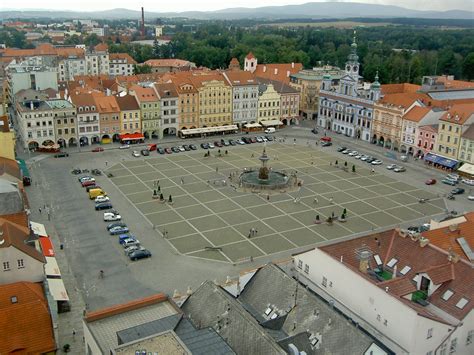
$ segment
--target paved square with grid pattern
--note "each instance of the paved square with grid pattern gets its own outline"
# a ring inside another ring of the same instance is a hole
[[[296,171],[304,186],[297,192],[270,196],[236,191],[224,182],[232,172],[239,172],[242,168],[259,166],[258,158],[264,146],[257,144],[224,148],[229,151],[229,155],[217,156],[217,149],[211,150],[211,157],[204,157],[204,150],[175,154],[153,156],[120,162],[110,167],[107,171],[109,178],[122,193],[170,244],[178,252],[187,256],[235,263],[241,261],[282,252],[350,236],[356,233],[366,233],[380,227],[396,226],[414,219],[442,212],[445,208],[443,200],[424,190],[415,187],[388,176],[372,172],[367,164],[308,147],[283,145],[274,142],[266,147],[272,168],[289,172]],[[338,217],[347,209],[347,220],[329,225],[324,221],[331,215]],[[161,202],[152,196],[155,189],[164,197],[165,202]],[[417,198],[429,198],[428,203],[420,204]],[[348,161],[348,171],[343,170],[344,160]],[[355,162],[356,172],[352,173],[352,166]],[[323,223],[315,224],[317,216]],[[171,194],[173,203],[167,202]]]

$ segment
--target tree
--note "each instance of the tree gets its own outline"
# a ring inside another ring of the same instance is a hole
[[[79,36],[75,34],[66,38],[64,44],[67,45],[76,45],[81,44],[81,40]]]
[[[462,69],[463,77],[469,80],[473,80],[474,78],[474,52],[471,52],[473,53],[468,54],[464,60],[462,64]]]
[[[134,66],[134,75],[139,74],[145,74],[150,73],[152,72],[152,68],[150,65],[144,64],[140,65],[136,64]]]
[[[92,47],[95,46],[101,42],[100,38],[94,33],[92,33],[90,34],[84,38],[84,44],[89,47],[92,46]]]
[[[160,56],[161,51],[160,50],[160,46],[158,41],[155,37],[153,44],[153,55],[155,58],[159,58]]]

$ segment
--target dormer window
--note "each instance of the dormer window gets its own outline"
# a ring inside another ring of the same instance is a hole
[[[448,289],[449,290],[447,290],[443,293],[442,298],[444,301],[448,301],[454,293],[453,291]]]
[[[458,301],[458,303],[456,305],[457,308],[462,309],[464,308],[469,301],[469,300],[463,297]]]

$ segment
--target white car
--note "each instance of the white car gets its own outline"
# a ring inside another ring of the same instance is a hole
[[[246,143],[242,140],[240,139],[236,142],[240,145],[245,145]]]
[[[140,244],[139,240],[137,240],[130,238],[128,238],[123,241],[122,245],[124,249],[131,246],[139,246]]]
[[[353,151],[348,154],[350,156],[355,156],[359,154],[357,151]]]
[[[363,156],[359,159],[362,161],[365,161],[370,157],[366,155],[361,155]]]
[[[209,149],[214,149],[215,147],[216,146],[212,143],[209,143],[208,147],[209,145]]]
[[[140,152],[136,151],[133,151],[132,156],[136,157],[140,157]]]
[[[467,200],[474,201],[474,195],[469,195],[467,198],[469,199]]]
[[[179,151],[184,152],[185,152],[185,148],[182,146],[178,146]]]
[[[391,165],[387,165],[386,167],[388,170],[392,170],[396,168],[398,166],[395,164],[389,164]]]
[[[121,215],[109,212],[105,212],[103,217],[104,221],[117,221],[121,220]]]
[[[110,200],[108,196],[107,196],[100,195],[96,197],[94,201],[96,203],[108,202]]]
[[[372,161],[371,164],[374,165],[382,165],[383,163],[382,161],[377,159],[377,160]]]
[[[394,168],[393,171],[397,173],[401,172],[405,172],[406,171],[405,167],[401,166],[398,166]]]
[[[126,144],[124,145],[122,145],[118,148],[121,149],[129,149],[130,147],[130,145]]]
[[[129,246],[124,249],[124,253],[127,255],[134,251],[139,250],[143,250],[145,249],[141,246],[137,245],[132,245],[130,246]]]
[[[474,186],[474,180],[468,179],[462,179],[462,182],[465,184],[472,186]]]
[[[355,159],[361,159],[362,155],[358,154],[359,155],[354,156]]]

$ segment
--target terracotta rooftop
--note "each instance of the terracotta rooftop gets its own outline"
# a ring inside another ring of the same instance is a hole
[[[25,241],[29,238],[30,234],[29,228],[13,223],[1,217],[0,218],[0,228],[3,232],[2,238],[4,241],[4,243],[0,245],[0,248],[6,248],[13,247],[35,259],[41,262],[45,262],[44,256],[36,249],[32,246],[26,244]]]
[[[474,270],[468,262],[462,259],[458,261],[449,257],[447,252],[431,244],[422,247],[420,241],[413,240],[408,236],[403,238],[397,230],[392,229],[387,231],[329,245],[318,248],[333,257],[338,263],[342,258],[345,265],[358,275],[368,280],[379,287],[388,287],[388,292],[402,302],[417,311],[419,315],[443,322],[450,322],[429,310],[429,309],[402,297],[406,290],[410,290],[408,283],[400,281],[404,279],[410,282],[417,275],[426,273],[433,284],[439,281],[439,287],[426,299],[429,303],[461,321],[474,307]],[[364,273],[359,270],[359,262],[356,252],[362,248],[370,251],[372,255],[369,261],[369,266],[372,270],[378,266],[373,256],[378,255],[384,266],[384,270],[393,271],[395,265],[397,268],[397,282],[392,290],[386,281],[379,281],[368,273]],[[454,294],[446,301],[442,297],[448,288]],[[463,299],[469,300],[465,306],[459,308],[458,303]],[[390,262],[392,267],[387,266]]]
[[[457,224],[456,228],[452,228],[452,230],[448,227],[440,228],[427,231],[422,233],[423,236],[429,239],[430,243],[446,251],[452,251],[463,258],[469,261],[468,257],[457,240],[462,237],[470,247],[470,249],[474,251],[474,212],[470,212],[464,215],[466,222]]]
[[[95,52],[96,51],[99,52],[103,52],[108,51],[108,45],[105,43],[100,43],[98,44],[94,47]]]
[[[302,63],[284,63],[282,64],[258,64],[254,73],[255,75],[259,77],[278,81],[286,83],[289,83],[290,79],[290,75],[298,73],[303,67]]]
[[[255,57],[252,52],[249,52],[246,56],[245,58],[248,59],[254,59]]]
[[[198,73],[194,73],[190,75],[190,79],[193,84],[197,88],[203,87],[207,82],[214,81],[219,81],[224,82],[225,86],[229,86],[228,82],[225,78],[222,73],[213,71],[215,72]]]
[[[403,119],[415,122],[419,122],[420,121],[431,111],[431,107],[424,107],[416,106],[409,110],[403,117]]]
[[[126,312],[162,302],[168,300],[168,298],[165,294],[162,293],[154,295],[135,300],[125,303],[113,306],[96,311],[86,313],[85,318],[85,322],[91,322]]]
[[[134,96],[130,95],[126,95],[124,96],[116,96],[116,99],[119,107],[121,111],[124,111],[139,110],[140,108],[137,101]]]
[[[257,81],[254,75],[251,73],[247,71],[240,70],[236,71],[229,70],[224,73],[224,74],[227,78],[231,86],[237,86],[254,85],[258,85]]]
[[[143,102],[157,102],[158,98],[155,91],[152,87],[143,87],[139,85],[133,85],[129,87],[129,90],[134,92],[137,99],[140,103]]]
[[[116,100],[115,96],[95,95],[93,95],[99,113],[116,113],[120,112],[120,109]]]
[[[77,94],[75,93],[70,93],[70,96],[73,104],[78,108],[83,107],[81,108],[88,107],[88,111],[80,111],[79,108],[77,114],[91,113],[95,113],[98,112],[94,98],[91,92],[82,92]]]
[[[54,353],[56,348],[51,319],[46,299],[41,285],[28,282],[19,282],[10,284],[0,285],[0,330],[0,354],[33,354]],[[11,302],[15,299],[15,303]]]
[[[178,59],[150,59],[143,63],[153,67],[175,67],[177,68],[183,66],[188,66],[192,64],[192,63],[186,60]]]
[[[176,88],[174,84],[172,83],[158,83],[154,85],[156,90],[157,91],[160,98],[165,98],[169,97],[170,98],[174,97],[178,97],[178,93]]]
[[[396,107],[400,107],[404,109],[408,109],[413,103],[417,101],[421,101],[426,98],[426,95],[412,92],[410,93],[399,93],[387,94],[382,97],[377,103],[378,104],[388,105],[392,105]]]
[[[137,64],[137,62],[127,53],[110,53],[109,56],[110,61],[117,60],[125,60],[127,64]]]
[[[381,91],[382,95],[400,93],[412,93],[416,92],[421,89],[421,86],[413,84],[407,83],[404,83],[400,84],[385,84],[381,85]]]
[[[455,104],[447,110],[447,111],[440,119],[440,120],[449,122],[457,124],[465,124],[468,119],[474,116],[474,104]]]
[[[7,133],[10,131],[9,126],[8,117],[5,115],[0,117],[0,132]]]
[[[439,83],[443,83],[445,86],[445,88],[452,89],[459,89],[474,88],[474,82],[463,81],[459,80],[454,80],[453,78],[446,76],[438,76],[436,80]]]
[[[9,175],[21,181],[22,177],[20,169],[18,164],[16,160],[12,160],[7,158],[0,157],[0,177],[1,177],[5,174]]]
[[[5,215],[1,215],[1,218],[7,221],[25,228],[29,227],[28,217],[25,211],[21,212]]]
[[[471,124],[466,131],[462,134],[462,138],[470,140],[474,140],[474,124]]]

